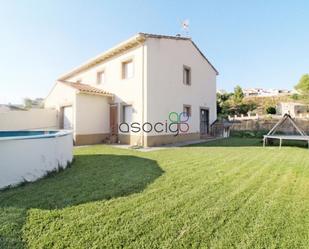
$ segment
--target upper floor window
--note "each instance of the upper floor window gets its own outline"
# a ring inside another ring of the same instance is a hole
[[[186,85],[191,85],[191,68],[187,66],[184,65],[183,68],[183,83]]]
[[[123,79],[127,79],[132,78],[134,74],[133,67],[133,61],[132,59],[127,61],[126,61],[122,63],[122,77]]]
[[[104,84],[106,79],[105,78],[105,71],[100,71],[102,72],[98,72],[97,75],[97,84]]]

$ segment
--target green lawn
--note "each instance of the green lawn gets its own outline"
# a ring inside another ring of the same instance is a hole
[[[189,147],[146,152],[123,150],[101,145],[75,149],[75,161],[69,169],[32,184],[0,192],[0,248],[135,248],[301,248],[309,248],[309,150],[295,147],[272,147],[262,148],[260,141],[253,139],[232,138]]]

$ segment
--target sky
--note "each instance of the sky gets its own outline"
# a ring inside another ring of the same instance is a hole
[[[197,1],[167,0],[163,1],[121,0],[101,1],[57,0],[0,0],[0,103],[21,103],[25,97],[46,97],[58,76],[139,32],[172,35],[181,33],[181,20],[189,19],[189,35],[221,74],[217,77],[217,88],[232,91],[236,84],[245,88],[252,87],[292,89],[302,75],[309,72],[309,1],[281,1],[245,0]]]

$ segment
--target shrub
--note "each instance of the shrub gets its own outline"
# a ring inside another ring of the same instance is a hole
[[[295,93],[290,97],[294,100],[299,100],[300,99],[300,95],[296,93]]]
[[[269,132],[265,130],[252,131],[246,130],[240,131],[232,130],[230,134],[232,138],[233,137],[250,138],[263,138],[263,135],[265,135]]]
[[[266,113],[269,114],[276,114],[276,108],[272,106],[270,106],[266,108]]]

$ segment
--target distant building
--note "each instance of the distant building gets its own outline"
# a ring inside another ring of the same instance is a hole
[[[293,117],[299,116],[299,114],[303,114],[308,113],[309,109],[309,108],[307,105],[299,103],[291,102],[281,102],[277,105],[276,110],[277,114],[284,116],[284,114],[288,114],[292,116]]]
[[[291,92],[292,91],[281,89],[272,89],[254,88],[246,88],[248,89],[243,89],[243,92],[246,97],[268,97],[281,95],[290,94]]]

